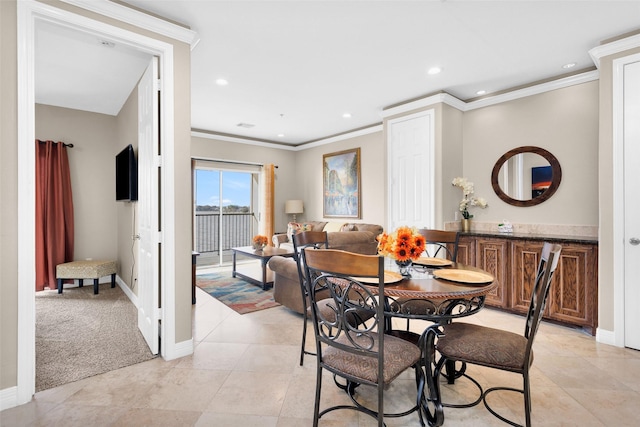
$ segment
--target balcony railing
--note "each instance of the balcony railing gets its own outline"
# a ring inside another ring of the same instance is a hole
[[[195,241],[196,250],[202,254],[212,253],[211,255],[219,254],[220,248],[223,252],[229,252],[232,247],[245,246],[251,245],[254,232],[255,217],[254,213],[223,213],[221,224],[219,212],[196,212],[195,225],[196,230],[195,237]],[[222,241],[222,247],[219,245]]]

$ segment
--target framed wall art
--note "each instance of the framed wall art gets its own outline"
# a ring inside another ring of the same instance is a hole
[[[360,161],[360,148],[347,150],[323,155],[323,217],[361,218],[361,184]]]

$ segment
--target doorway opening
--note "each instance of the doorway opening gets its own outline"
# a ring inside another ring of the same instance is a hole
[[[163,164],[166,170],[173,171],[175,147],[174,134],[174,74],[173,45],[38,2],[18,2],[18,39],[24,47],[17,53],[18,85],[17,127],[18,131],[18,209],[21,213],[18,223],[18,241],[22,242],[18,247],[18,269],[19,273],[18,298],[17,389],[11,405],[19,405],[30,401],[35,391],[35,265],[34,258],[35,189],[33,178],[35,171],[35,154],[34,143],[35,135],[34,98],[35,30],[36,23],[42,20],[115,38],[142,51],[159,57],[164,74],[163,81],[164,90],[160,95],[164,107],[160,113],[161,133],[166,136],[162,139],[162,152],[168,154]],[[165,286],[165,279],[175,276],[175,256],[166,256],[161,267],[162,305],[163,321],[161,325],[162,340],[161,347],[163,357],[168,360],[193,353],[192,340],[176,343],[175,286]],[[164,172],[160,178],[165,202],[160,213],[163,223],[163,240],[170,246],[175,244],[175,219],[173,213],[164,208],[173,205],[175,197],[175,188],[172,176]],[[123,12],[123,6],[109,4],[105,14],[117,7],[117,12]]]

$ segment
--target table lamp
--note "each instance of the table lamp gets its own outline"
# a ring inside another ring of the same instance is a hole
[[[287,200],[285,203],[285,213],[288,214],[292,214],[293,216],[293,222],[296,222],[296,214],[302,213],[304,212],[303,205],[303,201],[301,200]]]

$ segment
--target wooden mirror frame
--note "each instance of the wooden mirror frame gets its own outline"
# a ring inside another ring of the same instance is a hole
[[[497,196],[505,202],[513,206],[526,207],[538,205],[551,197],[557,190],[561,182],[562,174],[560,164],[556,157],[548,151],[542,148],[533,146],[523,146],[510,150],[498,159],[493,168],[491,178],[491,182],[493,189]],[[522,153],[531,153],[540,155],[548,161],[552,169],[552,182],[549,188],[540,195],[534,198],[527,200],[520,200],[512,198],[503,191],[499,184],[499,173],[502,166],[507,160],[516,155]]]

